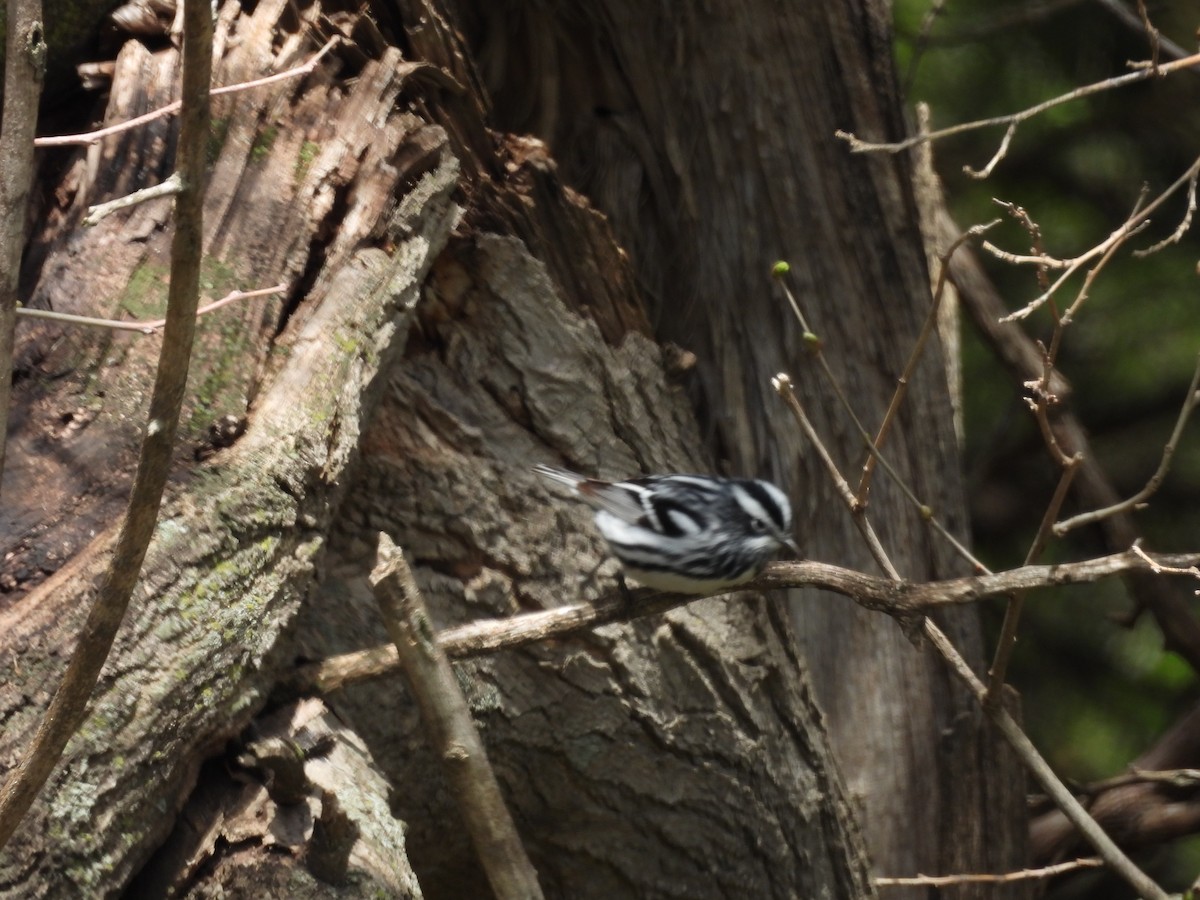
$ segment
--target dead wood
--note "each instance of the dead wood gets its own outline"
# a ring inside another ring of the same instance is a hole
[[[403,826],[379,801],[389,788],[360,740],[318,700],[310,699],[286,706],[258,720],[236,753],[209,763],[162,848],[128,888],[129,897],[189,896],[200,897],[376,898],[382,895],[405,900],[422,896],[406,857]]]
[[[458,216],[449,196],[457,184],[457,165],[434,130],[395,104],[404,82],[395,50],[364,65],[353,82],[335,82],[328,73],[301,87],[277,88],[228,108],[228,129],[206,201],[206,253],[237,279],[291,279],[298,309],[275,347],[250,336],[273,334],[280,313],[232,311],[230,320],[214,323],[209,345],[227,364],[203,357],[195,369],[193,413],[211,398],[232,406],[256,394],[245,437],[176,488],[164,511],[135,599],[91,706],[89,718],[0,862],[0,881],[14,897],[53,888],[97,894],[127,880],[167,832],[204,756],[240,728],[263,702],[287,653],[289,629],[314,580],[314,568],[362,427],[377,397],[377,374],[401,346],[427,269]],[[71,646],[115,536],[110,527],[90,540],[70,513],[81,508],[93,529],[123,485],[121,448],[136,432],[146,360],[154,355],[131,342],[116,352],[114,343],[38,331],[24,339],[41,346],[31,357],[67,370],[54,389],[31,378],[22,409],[26,441],[50,455],[36,483],[23,484],[26,507],[61,506],[37,527],[40,539],[85,546],[66,565],[0,615],[0,667],[8,674],[0,688],[0,767],[11,767],[16,749],[26,744]],[[118,309],[140,266],[152,265],[166,245],[164,208],[137,208],[82,234],[51,235],[39,290],[61,292],[86,281],[94,265],[103,275],[73,300]],[[274,64],[275,28],[283,3],[257,5],[254,16],[223,21],[240,39],[225,63],[234,70]],[[73,433],[44,433],[48,412],[71,396],[71,383],[84,390],[96,413]],[[255,132],[266,109],[308,124],[267,145],[232,139]],[[220,214],[262,178],[272,179],[264,219]],[[95,176],[83,165],[70,172],[78,212],[99,193]],[[151,58],[134,44],[122,55],[175,72],[173,49]],[[330,94],[343,95],[344,120],[329,114]],[[90,489],[71,499],[71,474],[87,479]],[[336,221],[336,239],[320,242],[321,224]],[[281,50],[288,59],[306,52],[301,40]],[[155,221],[147,231],[128,230]]]

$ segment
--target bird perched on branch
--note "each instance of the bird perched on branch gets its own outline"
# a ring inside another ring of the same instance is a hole
[[[552,482],[563,485],[595,509],[595,524],[628,574],[646,586],[664,591],[692,594],[708,594],[739,585],[756,576],[772,556],[784,546],[800,554],[791,534],[791,506],[784,492],[767,481],[680,474],[658,475],[616,482],[593,479],[559,468],[539,464],[534,471]]]

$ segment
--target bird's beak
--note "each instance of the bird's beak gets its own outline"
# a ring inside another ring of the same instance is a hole
[[[782,541],[797,557],[801,557],[801,553],[794,539],[790,536],[785,535]]]

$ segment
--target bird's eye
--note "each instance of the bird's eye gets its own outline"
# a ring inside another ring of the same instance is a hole
[[[766,524],[763,520],[756,518],[751,518],[751,529],[757,533],[762,533],[766,531]]]

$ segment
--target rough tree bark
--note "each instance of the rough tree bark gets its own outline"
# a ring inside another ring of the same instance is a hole
[[[208,278],[222,294],[233,282],[291,280],[296,310],[276,339],[279,317],[251,307],[205,323],[207,352],[194,372],[192,441],[216,415],[256,394],[253,420],[237,445],[178,485],[148,556],[141,587],[93,702],[90,717],[13,842],[0,854],[0,882],[11,895],[99,895],[124,885],[168,834],[204,759],[260,711],[289,652],[296,611],[312,588],[314,566],[380,384],[376,376],[395,354],[429,267],[461,212],[450,200],[459,170],[442,133],[396,104],[413,71],[394,49],[381,49],[377,59],[348,53],[355,79],[335,79],[330,68],[301,85],[278,86],[225,102],[226,126],[206,202]],[[38,529],[37,540],[9,529],[9,585],[34,568],[52,567],[54,550],[81,548],[67,564],[0,614],[4,672],[0,758],[6,771],[35,725],[72,642],[114,535],[111,526],[89,540],[87,531],[104,520],[125,483],[121,466],[136,435],[153,342],[65,331],[45,324],[23,335],[28,369],[20,385],[23,463],[12,466],[9,515]],[[161,268],[168,204],[160,200],[112,217],[87,233],[71,230],[86,205],[159,179],[169,167],[171,124],[109,139],[70,169],[62,193],[71,203],[45,231],[46,258],[34,303],[76,313],[154,315],[161,302]],[[234,82],[291,66],[316,49],[300,32],[306,22],[279,20],[287,2],[260,4],[250,16],[231,3],[222,10],[223,81]],[[131,42],[121,52],[109,115],[118,120],[157,103],[156,88],[172,85],[179,59],[172,49],[153,55]],[[102,165],[106,155],[139,162],[112,170]],[[378,820],[384,807],[377,794],[369,808]],[[275,132],[285,116],[289,132]]]
[[[873,564],[810,449],[778,412],[768,381],[777,370],[792,373],[809,412],[850,477],[864,458],[857,437],[808,360],[799,331],[768,281],[772,262],[786,258],[802,304],[862,421],[877,427],[930,301],[907,157],[851,157],[834,135],[840,129],[888,141],[905,132],[892,58],[888,4],[879,1],[775,6],[736,0],[701,5],[615,0],[600,4],[460,3],[495,101],[497,120],[514,130],[531,130],[548,141],[566,176],[611,216],[650,299],[656,334],[696,353],[699,363],[689,386],[707,438],[733,473],[770,473],[789,486],[798,508],[800,546],[811,557],[871,569]],[[890,872],[1000,870],[1023,860],[1023,775],[968,698],[931,655],[910,647],[892,622],[826,597],[796,594],[788,600],[803,656],[831,730],[838,761],[861,808],[872,859]],[[965,517],[946,376],[934,348],[913,383],[888,453],[915,491],[961,534]],[[876,478],[870,501],[872,517],[904,578],[917,579],[965,571],[884,476]],[[938,619],[978,669],[984,664],[973,610]]]
[[[790,368],[848,465],[854,444],[815,380],[800,370],[800,338],[768,291],[769,263],[788,257],[819,329],[868,421],[879,418],[928,299],[927,281],[902,161],[849,159],[830,136],[838,126],[881,135],[900,130],[884,17],[879,6],[776,10],[724,1],[698,11],[666,4],[376,3],[369,18],[354,3],[263,0],[247,12],[230,0],[218,10],[217,84],[286,69],[337,29],[350,39],[310,78],[220,100],[205,240],[214,292],[289,281],[284,301],[222,312],[203,327],[191,432],[173,502],[92,714],[17,840],[0,855],[0,887],[19,896],[119,890],[128,883],[198,895],[301,878],[308,896],[416,890],[403,874],[390,882],[373,860],[396,858],[398,830],[382,806],[382,778],[363,773],[361,804],[305,771],[290,792],[248,737],[249,761],[222,747],[267,705],[271,685],[291,658],[359,648],[384,639],[365,581],[376,532],[389,531],[408,553],[441,624],[547,606],[612,589],[612,565],[587,578],[604,554],[585,513],[549,497],[528,470],[539,459],[609,474],[674,469],[773,471],[794,490],[805,547],[815,557],[866,566],[841,510],[766,397],[769,375]],[[859,815],[876,864],[895,874],[1007,868],[1018,860],[1022,790],[978,717],[927,656],[900,639],[893,624],[832,598],[764,599],[708,600],[650,621],[461,665],[488,748],[548,895],[567,897],[870,897]],[[32,728],[75,632],[125,479],[152,343],[43,325],[24,331],[13,464],[4,483],[7,611],[0,613],[0,768]],[[34,301],[64,311],[143,314],[158,301],[168,204],[155,201],[78,232],[84,207],[160,179],[169,171],[172,126],[165,122],[102,143],[69,163],[30,254],[41,264]],[[400,683],[390,680],[325,698],[362,744],[361,773],[383,772],[425,897],[477,896],[482,882]],[[891,450],[918,490],[957,523],[960,504],[945,383],[934,361],[924,367]],[[107,117],[120,119],[161,103],[178,61],[130,42],[120,52]],[[909,578],[952,571],[890,489],[878,486],[871,509]],[[246,436],[199,467],[189,457],[209,424],[250,409]],[[223,773],[237,766],[273,772],[265,792],[242,793]],[[958,614],[949,628],[979,658],[973,620]],[[284,709],[259,726],[275,735],[306,716]],[[597,198],[625,239],[621,249],[604,217],[564,181]],[[698,365],[653,343],[655,334],[697,353]],[[548,141],[489,131],[484,112],[495,101],[495,124]],[[272,818],[300,837],[272,843]],[[817,701],[833,727],[832,753]]]

